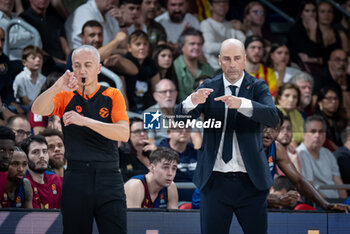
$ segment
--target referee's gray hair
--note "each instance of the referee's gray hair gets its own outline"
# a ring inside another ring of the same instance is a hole
[[[100,63],[100,55],[97,49],[94,47],[90,45],[83,45],[75,49],[74,50],[72,54],[72,61],[75,54],[80,52],[83,51],[89,51],[93,53],[94,53],[98,63]]]
[[[290,78],[289,83],[293,83],[292,84],[296,85],[297,81],[305,81],[310,83],[313,88],[313,86],[314,80],[312,76],[309,74],[305,72],[300,72],[291,77],[291,80]]]

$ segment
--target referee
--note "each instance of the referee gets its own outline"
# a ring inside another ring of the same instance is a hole
[[[99,85],[97,77],[101,70],[100,57],[98,51],[92,46],[84,45],[74,50],[72,56],[73,72],[66,71],[53,86],[38,97],[33,104],[32,111],[37,114],[44,115],[56,115],[61,118],[66,152],[65,156],[68,162],[68,166],[63,181],[63,188],[61,202],[61,210],[63,218],[63,233],[92,233],[93,218],[95,218],[100,233],[126,233],[126,204],[122,176],[118,171],[119,159],[117,141],[127,142],[129,138],[129,127],[125,101],[120,91],[114,88],[106,88]]]

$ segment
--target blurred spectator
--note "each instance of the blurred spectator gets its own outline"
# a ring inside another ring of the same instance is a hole
[[[68,45],[64,28],[63,22],[60,17],[53,8],[49,7],[50,0],[30,0],[30,7],[22,13],[20,15],[22,18],[38,30],[40,36],[43,43],[43,49],[48,55],[52,56],[56,64],[65,64],[66,58],[70,52],[70,48]]]
[[[265,36],[263,30],[263,26],[265,22],[265,20],[266,12],[264,7],[261,3],[256,1],[251,1],[253,2],[248,3],[244,10],[244,15],[242,31],[245,32],[246,36],[251,36],[253,35],[263,37]]]
[[[162,114],[162,118],[165,122],[169,121],[173,118],[174,114],[176,98],[178,93],[174,84],[171,80],[166,79],[162,79],[156,84],[155,89],[153,96],[157,103],[144,111],[147,112],[155,112],[160,111]],[[148,136],[153,140],[158,141],[164,138],[168,138],[168,129],[161,126],[161,129],[150,129],[148,132]],[[200,148],[202,142],[202,138],[200,130],[196,128],[191,131],[191,136],[192,142],[197,150]]]
[[[154,102],[152,95],[155,85],[159,80],[160,76],[155,63],[148,55],[149,49],[148,35],[144,32],[140,30],[137,30],[129,36],[128,43],[128,53],[124,56],[131,61],[137,66],[138,70],[138,74],[134,75],[125,75],[125,87],[129,105],[129,109],[130,111],[139,113],[155,103]]]
[[[272,43],[271,46],[268,56],[267,61],[267,66],[272,68],[277,74],[277,86],[279,86],[285,83],[289,82],[292,76],[297,74],[297,73],[301,72],[300,70],[290,66],[290,64],[291,66],[289,49],[286,44],[280,43]]]
[[[28,115],[28,119],[30,123],[31,128],[34,135],[38,134],[46,128],[48,123],[48,116],[44,116],[36,114],[35,114],[30,110],[29,114]],[[53,72],[48,75],[44,84],[41,89],[40,94],[44,92],[56,82],[61,75],[62,77],[62,73],[57,72]]]
[[[300,159],[302,167],[302,173],[305,178],[309,181],[318,189],[321,185],[343,184],[335,157],[331,152],[322,146],[326,138],[326,124],[322,117],[315,115],[307,118],[304,125],[304,141],[297,149]],[[328,198],[347,198],[347,194],[345,190],[333,190],[330,189],[326,190],[319,190],[323,197]]]
[[[28,159],[25,153],[19,148],[15,146],[15,148],[11,162],[10,162],[7,174],[6,190],[4,194],[0,195],[3,199],[0,200],[1,208],[32,208],[32,201],[33,197],[31,184],[30,181],[25,178],[25,174],[27,170],[28,166]]]
[[[22,49],[26,46],[31,42],[34,36],[22,26],[18,24],[11,26],[9,34],[9,44],[11,48],[8,54],[10,60],[21,60]],[[17,16],[17,14],[12,11],[15,4],[15,0],[0,0],[0,25],[4,30],[8,26],[9,22],[13,19],[17,19],[24,20]],[[39,47],[42,47],[40,37],[39,39],[40,43]]]
[[[179,157],[177,153],[170,149],[166,148],[159,148],[150,155],[150,171],[145,175],[139,175],[132,178],[124,185],[127,204],[127,208],[151,208],[174,209],[178,209],[178,195],[177,188],[173,180],[176,174],[177,165]]]
[[[155,112],[160,111],[162,114],[162,118],[167,122],[174,114],[176,98],[178,93],[174,84],[172,81],[165,78],[161,80],[157,83],[155,87],[155,91],[153,92],[153,96],[157,103],[144,111],[147,112]],[[148,136],[154,140],[158,141],[157,140],[168,137],[167,129],[162,127],[159,129],[149,129]]]
[[[324,146],[332,152],[336,150],[339,147],[343,145],[341,138],[341,132],[345,127],[347,123],[347,119],[345,118],[345,114],[342,105],[342,98],[340,93],[338,93],[338,90],[333,87],[328,87],[326,86],[320,90],[317,101],[316,110],[315,114],[322,116],[325,121],[327,127],[326,134],[326,140]]]
[[[15,145],[15,135],[13,131],[9,128],[4,126],[0,126],[0,199],[1,201],[6,190],[7,172],[9,166],[13,156]],[[0,206],[1,208],[1,204],[0,202]]]
[[[69,15],[73,13],[76,8],[83,4],[87,2],[87,0],[52,0],[50,1],[52,5],[60,14],[64,19],[65,21],[69,16]]]
[[[299,11],[296,22],[291,28],[289,32],[288,37],[291,54],[291,60],[299,65],[303,65],[303,63],[310,63],[321,64],[324,62],[322,58],[322,46],[317,42],[316,37],[317,26],[316,15],[317,17],[316,9],[316,5],[315,1],[311,0],[306,0],[301,3],[299,7]]]
[[[304,120],[297,108],[300,102],[300,92],[298,88],[294,85],[289,83],[286,83],[281,86],[277,90],[275,98],[275,102],[278,108],[282,111],[284,115],[289,117],[291,121],[292,125],[293,133],[293,139],[292,143],[296,148],[303,140],[303,128]]]
[[[141,21],[141,6],[142,0],[122,0],[120,1],[121,5],[120,6],[121,16],[118,20],[120,29],[129,35],[130,34],[136,30],[141,30],[145,32],[147,32],[147,28],[146,27]]]
[[[63,134],[59,130],[55,129],[46,128],[44,131],[40,132],[40,135],[44,136],[46,140],[48,145],[49,163],[50,168],[54,171],[55,174],[62,178],[63,178],[64,174],[64,170],[66,165],[66,160],[64,157],[65,149],[63,141]]]
[[[46,141],[44,137],[40,135],[30,136],[23,141],[21,147],[27,155],[28,159],[28,164],[29,168],[26,177],[31,183],[33,191],[33,208],[38,209],[60,209],[60,201],[62,189],[62,181],[59,176],[51,172],[47,172],[49,159],[48,150],[48,146]]]
[[[350,184],[350,126],[348,125],[342,132],[341,136],[344,144],[343,146],[338,148],[334,153],[335,157],[336,157],[339,168],[340,174],[342,179],[345,184]],[[349,196],[350,190],[347,190]]]
[[[289,83],[296,85],[299,89],[301,95],[300,100],[300,104],[298,108],[300,112],[304,119],[308,116],[313,115],[313,111],[311,103],[312,99],[313,79],[309,74],[304,72],[300,72],[292,77],[289,81]]]
[[[116,12],[119,10],[117,9],[119,1],[117,0],[112,0],[108,1],[102,0],[90,0],[84,4],[79,6],[68,18],[65,23],[65,29],[67,33],[67,38],[69,45],[70,49],[75,49],[82,44],[80,36],[82,30],[82,26],[89,20],[95,20],[99,22],[103,27],[103,45],[107,44],[115,38],[116,34],[120,31],[119,24],[115,16]]]
[[[197,151],[191,142],[191,134],[192,128],[182,128],[171,126],[168,130],[168,137],[160,141],[157,145],[157,147],[164,147],[169,148],[175,151],[179,154],[179,158],[176,175],[174,179],[175,182],[192,182],[193,176],[196,168],[197,162]]]
[[[178,89],[178,81],[174,67],[173,62],[174,61],[173,52],[172,48],[169,45],[165,44],[161,44],[157,46],[156,46],[153,52],[153,59],[156,63],[160,76],[161,79],[165,78],[170,80],[175,84],[177,91]]]
[[[331,3],[323,0],[319,2],[317,8],[318,22],[318,26],[316,34],[316,40],[322,45],[323,49],[322,53],[323,55],[323,61],[327,61],[331,53],[336,49],[342,49],[347,52],[349,52],[348,38],[346,36],[344,32],[336,30],[331,26],[333,22],[334,17],[333,12],[333,7]]]
[[[277,88],[277,82],[276,73],[270,68],[263,65],[262,62],[264,51],[264,42],[262,37],[258,36],[251,36],[246,38],[245,44],[246,54],[246,71],[258,79],[264,80],[268,86],[270,91],[271,95],[274,96]]]
[[[277,137],[277,141],[282,145],[287,153],[290,160],[293,164],[297,171],[301,174],[301,164],[295,147],[290,145],[291,141],[292,143],[293,133],[292,124],[290,118],[286,116],[285,115],[283,123],[280,129],[279,133]],[[278,174],[280,175],[284,174],[278,167]]]
[[[5,40],[5,33],[4,29],[0,26],[0,97],[1,107],[0,105],[2,118],[5,122],[12,114],[11,111],[6,107],[10,105],[13,107],[13,111],[15,111],[19,114],[24,114],[24,112],[22,108],[15,101],[12,85],[13,80],[15,75],[14,70],[15,70],[12,65],[13,64],[9,61],[9,57],[3,53],[3,51]]]
[[[115,72],[119,74],[123,74],[136,75],[138,71],[137,67],[129,60],[120,55],[119,52],[118,46],[126,43],[127,39],[127,35],[123,32],[118,32],[113,40],[106,45],[102,47],[103,39],[103,27],[98,21],[94,20],[89,20],[82,26],[82,30],[80,36],[82,40],[82,45],[90,45],[94,47],[99,51],[100,55],[101,63],[105,66],[111,69]],[[114,81],[104,75],[100,73],[98,77],[99,82],[105,82],[112,87],[117,87]],[[67,61],[66,68],[73,72],[72,65],[72,54],[74,50],[72,50]]]
[[[47,127],[50,128],[55,129],[61,132],[62,132],[62,127],[60,118],[57,116],[53,115],[48,118],[48,123]]]
[[[203,35],[199,30],[192,28],[187,28],[181,35],[178,43],[182,53],[174,62],[174,66],[178,80],[179,88],[179,92],[178,101],[184,100],[187,96],[191,94],[193,90],[193,86],[195,79],[199,76],[204,75],[213,76],[215,71],[208,63],[200,61],[200,57],[202,56],[202,48],[204,41]]]
[[[152,144],[147,134],[147,130],[143,129],[143,120],[137,117],[133,117],[129,119],[130,125],[130,140],[126,143],[122,143],[119,148],[120,160],[120,168],[123,178],[124,182],[125,182],[135,175],[143,174],[147,174],[149,170],[150,163],[149,158],[150,152],[156,149],[155,144]]]
[[[231,22],[227,21],[225,18],[229,9],[229,0],[209,0],[210,9],[211,17],[201,21],[200,26],[201,30],[203,33],[204,41],[203,50],[209,64],[216,70],[220,69],[220,66],[218,62],[218,58],[221,44],[223,41],[229,38],[234,38],[239,40],[244,43],[245,39],[245,36],[242,31],[234,29]]]
[[[155,20],[163,26],[166,31],[168,41],[174,47],[184,29],[188,27],[192,27],[199,30],[200,26],[198,19],[189,13],[185,13],[187,12],[185,0],[167,0],[166,7],[167,11],[155,18]]]
[[[25,116],[21,115],[17,115],[10,117],[7,122],[7,127],[11,128],[14,132],[16,137],[15,141],[17,146],[20,146],[23,140],[29,136],[31,135],[31,131],[29,122],[27,118]]]
[[[318,95],[322,87],[330,86],[335,88],[339,91],[337,92],[342,94],[344,107],[347,112],[347,117],[350,117],[350,76],[346,74],[346,69],[348,65],[348,60],[347,55],[345,51],[341,49],[335,49],[331,54],[328,63],[328,67],[325,68],[319,71],[319,73],[315,75],[313,91],[313,106],[315,106]]]
[[[153,52],[154,48],[158,45],[167,41],[167,37],[166,32],[163,26],[154,20],[156,16],[157,10],[159,6],[158,0],[143,0],[141,6],[141,23],[145,25],[147,28],[147,33],[149,37],[149,41],[151,48],[151,52]]]
[[[16,76],[13,84],[14,96],[18,99],[25,109],[29,111],[29,107],[40,93],[42,87],[46,81],[46,77],[41,74],[41,70],[43,63],[43,51],[38,47],[30,45],[23,49],[22,58],[22,62],[24,66],[23,71]]]
[[[349,17],[344,14],[343,15],[341,21],[334,25],[334,29],[337,30],[344,32],[347,37],[349,38],[350,32],[350,24]],[[349,13],[350,13],[350,0],[344,0],[346,1],[342,1],[341,7],[346,11]]]

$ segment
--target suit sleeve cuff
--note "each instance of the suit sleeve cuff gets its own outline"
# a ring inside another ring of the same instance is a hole
[[[240,98],[241,100],[241,105],[238,109],[237,111],[246,116],[247,117],[252,117],[253,113],[253,106],[251,100],[244,98]]]
[[[187,113],[194,109],[195,107],[196,109],[196,105],[193,104],[191,100],[191,98],[193,94],[189,95],[182,103],[183,107],[183,110]]]

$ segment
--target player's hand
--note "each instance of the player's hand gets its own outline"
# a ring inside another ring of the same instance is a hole
[[[350,211],[350,206],[346,204],[334,203],[330,203],[327,207],[326,209],[332,210],[343,211],[347,213]]]
[[[228,108],[233,109],[238,109],[241,105],[241,99],[235,96],[231,95],[227,95],[219,97],[218,97],[213,100],[217,101],[221,101],[225,103],[228,107]]]
[[[72,91],[70,92],[77,90],[79,86],[78,85],[78,80],[74,75],[74,73],[68,70],[56,81],[55,86],[56,86],[60,89],[66,91]]]
[[[68,111],[70,112],[66,112],[63,116],[63,121],[65,126],[67,126],[71,124],[74,124],[80,126],[85,126],[86,122],[86,117],[85,117],[74,111]]]
[[[194,105],[196,105],[200,104],[205,103],[206,100],[210,94],[210,93],[214,91],[213,89],[207,88],[201,88],[203,89],[199,89],[194,93],[192,94],[191,99],[191,100]]]
[[[284,207],[294,207],[299,199],[300,197],[299,193],[296,191],[290,190],[292,191],[289,191],[285,194],[281,196],[279,200],[280,200],[280,204]]]

